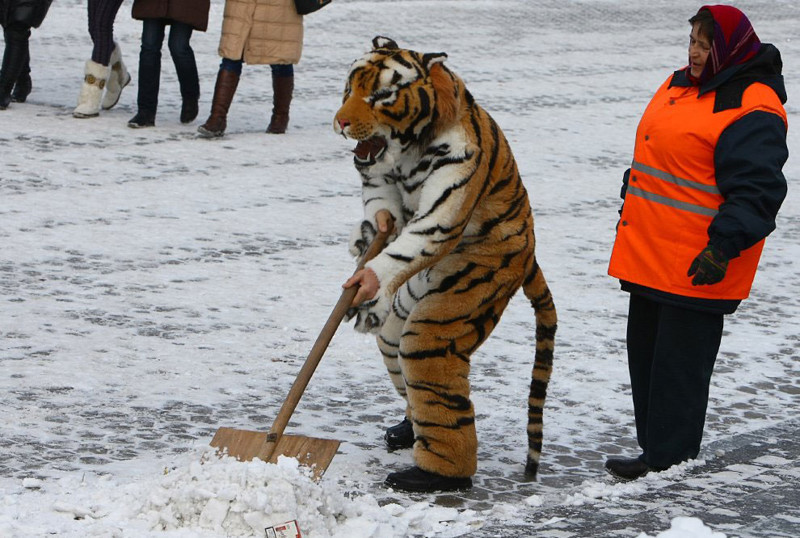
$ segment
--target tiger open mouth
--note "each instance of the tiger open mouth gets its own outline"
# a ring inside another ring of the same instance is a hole
[[[374,137],[359,141],[355,149],[353,150],[355,163],[362,166],[366,166],[375,164],[377,160],[383,153],[388,145],[384,137],[376,135]]]

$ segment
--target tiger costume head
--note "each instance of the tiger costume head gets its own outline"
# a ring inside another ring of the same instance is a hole
[[[458,121],[460,105],[464,97],[464,86],[462,81],[442,64],[447,57],[446,53],[421,53],[399,48],[396,42],[389,38],[378,36],[373,39],[373,50],[354,62],[349,71],[343,97],[343,103],[334,120],[334,130],[343,136],[357,141],[354,160],[358,168],[370,167],[387,158],[388,154],[406,151],[411,146],[423,146],[440,131]]]

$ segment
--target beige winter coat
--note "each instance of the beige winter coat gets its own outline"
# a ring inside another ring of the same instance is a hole
[[[220,56],[233,60],[243,59],[248,64],[295,64],[299,62],[302,53],[303,33],[303,17],[296,12],[293,0],[226,0],[219,50]]]

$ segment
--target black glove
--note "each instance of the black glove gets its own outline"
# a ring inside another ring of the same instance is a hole
[[[690,266],[687,276],[695,275],[692,281],[692,286],[716,284],[724,279],[729,261],[719,249],[710,245],[703,249],[700,253],[693,261]]]

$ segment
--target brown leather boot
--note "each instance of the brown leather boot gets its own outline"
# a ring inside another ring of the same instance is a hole
[[[239,75],[232,71],[225,69],[220,69],[217,78],[212,103],[210,115],[205,123],[198,127],[199,135],[204,138],[214,138],[223,136],[227,125],[227,114],[239,81]]]
[[[273,88],[273,107],[271,119],[266,131],[267,133],[276,134],[281,134],[285,133],[289,120],[289,112],[294,86],[294,76],[282,77],[278,77],[272,76]]]

